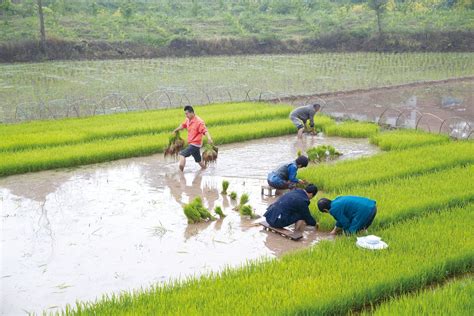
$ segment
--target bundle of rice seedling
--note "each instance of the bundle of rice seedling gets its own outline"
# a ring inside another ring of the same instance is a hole
[[[237,193],[235,192],[231,192],[230,195],[231,200],[236,200],[237,198]]]
[[[222,192],[220,193],[225,194],[227,194],[227,190],[229,186],[229,182],[227,180],[223,180],[222,185]]]
[[[320,146],[314,147],[307,150],[308,159],[311,161],[315,162],[319,162],[331,160],[336,158],[342,154],[336,150],[333,146],[329,145],[322,145]]]
[[[202,202],[202,200],[199,196],[197,197],[189,204],[193,205],[196,210],[200,213],[201,217],[201,219],[205,220],[210,219],[208,220],[213,220],[217,219],[213,216],[211,214],[203,205]]]
[[[175,158],[184,146],[185,142],[180,136],[179,132],[177,132],[172,134],[169,138],[168,146],[164,149],[164,153],[165,157],[168,156],[175,156]]]
[[[211,144],[207,144],[203,146],[203,149],[202,158],[206,165],[210,163],[212,163],[216,161],[218,156],[218,148],[215,146]]]
[[[235,212],[236,211],[240,211],[240,210],[249,200],[249,195],[247,193],[243,193],[240,198],[240,200],[239,204],[234,207]]]
[[[242,216],[248,216],[253,219],[260,217],[254,213],[253,208],[249,205],[242,205],[239,211]]]
[[[223,212],[221,207],[220,206],[216,206],[214,210],[214,211],[221,219],[225,217],[226,216]]]
[[[183,209],[185,214],[188,220],[188,223],[196,223],[201,221],[201,216],[198,210],[195,209],[193,205],[189,204],[185,205],[184,204]]]
[[[196,197],[195,199],[188,204],[183,206],[183,209],[185,214],[188,219],[188,223],[195,223],[199,222],[203,220],[215,220],[216,218],[204,207],[202,203],[202,199],[200,197]]]

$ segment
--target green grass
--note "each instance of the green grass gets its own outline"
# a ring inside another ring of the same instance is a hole
[[[452,275],[471,271],[474,263],[474,233],[471,226],[474,219],[474,206],[447,210],[403,223],[375,232],[389,244],[389,249],[382,251],[370,251],[356,248],[354,238],[339,238],[336,242],[324,241],[309,249],[288,255],[278,260],[250,263],[238,270],[227,270],[219,274],[178,282],[162,287],[155,287],[144,292],[113,294],[95,303],[78,303],[74,312],[69,308],[65,310],[65,314],[88,315],[92,314],[125,315],[131,314],[190,315],[222,315],[337,314],[346,313],[350,310],[358,310],[369,304],[406,292],[421,288],[433,282],[438,282]],[[465,220],[452,220],[453,216]]]
[[[427,145],[432,145],[436,144],[445,143],[449,141],[449,137],[445,135],[439,135],[426,132],[418,130],[414,130],[404,129],[405,130],[388,131],[379,133],[371,136],[370,138],[370,142],[378,146],[383,150],[397,150]]]
[[[324,133],[329,136],[337,136],[353,138],[367,138],[379,132],[379,126],[373,123],[355,122],[348,121],[338,124],[334,124],[325,126]]]
[[[441,286],[432,287],[412,294],[407,294],[397,298],[385,302],[379,306],[374,307],[374,311],[368,311],[361,314],[365,316],[370,315],[380,316],[385,315],[451,315],[471,315],[474,308],[474,284],[472,274],[462,278],[453,280]]]
[[[469,141],[461,141],[459,142],[451,142],[439,145],[425,146],[398,151],[386,152],[370,157],[358,159],[354,161],[342,161],[336,164],[323,164],[302,169],[298,173],[300,177],[310,180],[316,184],[321,189],[335,191],[347,190],[347,188],[359,185],[384,182],[390,179],[398,177],[402,177],[415,174],[419,174],[474,162],[474,143]]]

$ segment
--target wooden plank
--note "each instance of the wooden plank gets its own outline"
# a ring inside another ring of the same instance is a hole
[[[263,226],[265,230],[274,232],[286,238],[288,238],[295,241],[300,239],[304,236],[301,232],[293,231],[283,228],[276,228],[269,225],[266,221],[261,221],[263,222],[258,223]]]

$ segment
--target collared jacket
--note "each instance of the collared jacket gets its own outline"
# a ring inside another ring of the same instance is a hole
[[[201,147],[202,145],[202,136],[206,134],[207,133],[207,129],[204,122],[201,118],[196,115],[190,120],[187,117],[186,119],[181,125],[182,128],[186,128],[188,131],[188,144],[193,145],[197,147]]]
[[[316,226],[316,220],[311,216],[309,208],[310,200],[304,190],[300,189],[295,189],[280,197],[280,198],[268,207],[266,212],[264,215],[268,223],[272,226],[286,226],[296,222],[298,220],[304,220],[307,225]],[[285,223],[282,225],[278,225],[278,223]]]

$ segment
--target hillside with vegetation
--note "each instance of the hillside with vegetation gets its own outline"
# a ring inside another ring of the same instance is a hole
[[[474,17],[474,0],[274,0],[185,0],[181,1],[163,0],[79,0],[75,1],[55,0],[2,0],[0,7],[0,62],[27,61],[54,59],[90,59],[216,55],[224,54],[301,53],[334,51],[473,51]],[[44,46],[41,45],[39,3],[44,22]]]

